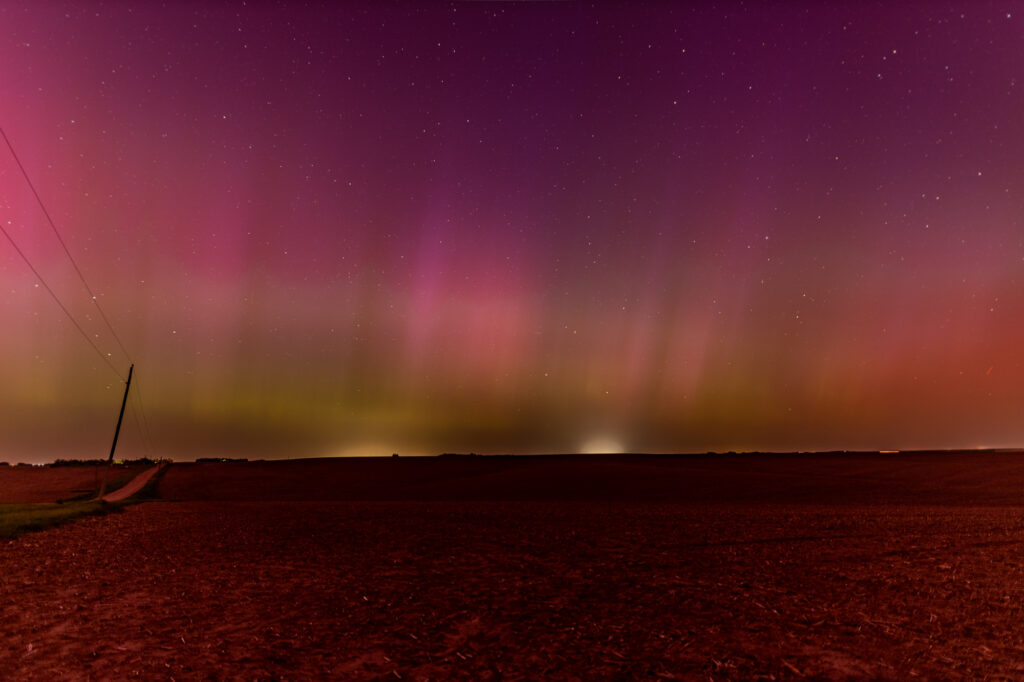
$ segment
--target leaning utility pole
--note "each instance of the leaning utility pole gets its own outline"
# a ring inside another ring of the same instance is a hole
[[[112,444],[109,457],[102,484],[98,495],[98,499],[102,499],[105,494],[110,467],[111,467],[122,423],[133,373],[134,364],[132,364],[129,370],[125,390]]]

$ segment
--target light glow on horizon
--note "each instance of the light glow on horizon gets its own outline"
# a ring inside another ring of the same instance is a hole
[[[618,440],[607,436],[597,436],[586,441],[582,444],[579,450],[581,454],[618,454],[626,452],[625,446]]]

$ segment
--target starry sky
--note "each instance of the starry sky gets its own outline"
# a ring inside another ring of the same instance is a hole
[[[457,3],[45,2],[0,0],[0,123],[124,347],[106,329],[11,155],[0,146],[0,221],[102,353],[89,346],[7,241],[0,239],[0,460],[106,457],[129,362],[137,368],[120,454],[191,457],[224,454],[258,457],[516,452],[769,450],[1006,447],[1024,443],[1024,3],[461,2]]]

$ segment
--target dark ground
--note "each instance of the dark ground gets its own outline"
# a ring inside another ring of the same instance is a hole
[[[0,466],[0,503],[43,503],[95,495],[102,482],[106,468],[102,466],[76,466],[54,467],[18,466]],[[109,469],[108,490],[116,489],[145,469],[145,465],[135,464],[131,465],[115,465]]]
[[[1024,456],[1017,454],[935,455],[662,459],[595,458],[346,460],[173,466],[159,484],[163,500],[0,544],[0,676],[4,678],[291,679],[674,679],[1024,678],[1022,611],[1024,553]]]

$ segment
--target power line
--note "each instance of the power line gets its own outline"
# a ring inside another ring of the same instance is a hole
[[[140,411],[137,406],[136,401],[132,400],[130,402],[129,408],[133,416],[133,418],[140,435],[140,439],[144,450],[147,456],[151,455],[149,445],[142,427],[139,415]]]
[[[123,382],[125,378],[109,359],[98,347],[41,275],[36,269],[5,228],[0,223],[0,230],[46,290],[78,331],[98,355]]]
[[[5,132],[0,127],[0,134],[3,138],[11,154],[38,203],[48,223],[53,231],[84,287],[106,326],[122,351],[131,364],[132,359],[121,340],[115,331],[99,303],[98,298],[93,292],[76,261],[70,252],[57,227],[19,158]]]
[[[153,440],[145,406],[144,399],[141,390],[137,390],[135,396],[142,419],[143,427],[152,455],[154,449],[152,445]]]
[[[104,312],[77,262],[73,256],[18,156],[5,132],[0,127],[0,132],[12,156],[34,196],[47,221],[107,328],[128,361],[132,363],[132,358]],[[111,361],[108,354],[104,354],[41,275],[1,223],[0,230],[36,277],[81,335],[106,364],[123,381],[127,380]],[[152,454],[153,450],[148,421],[141,395],[137,384],[132,411],[145,448]]]
[[[133,415],[135,415],[136,423],[142,437],[144,447],[147,451],[148,455],[152,458],[154,454],[154,450],[147,417],[141,391],[141,387],[138,381],[138,376],[136,373],[136,389],[131,398],[132,402]]]

